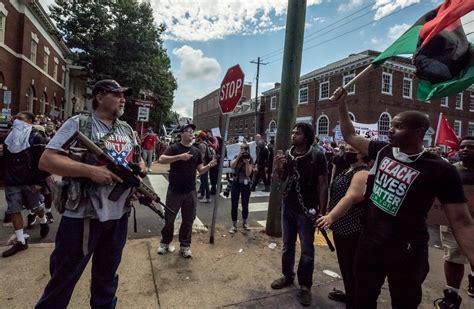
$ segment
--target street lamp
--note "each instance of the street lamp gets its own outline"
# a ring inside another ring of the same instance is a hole
[[[75,97],[74,96],[71,100],[72,104],[72,115],[74,115],[76,111],[76,110],[75,106],[77,102],[77,98]]]

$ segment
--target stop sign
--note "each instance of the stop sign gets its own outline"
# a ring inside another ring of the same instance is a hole
[[[244,74],[239,65],[236,65],[230,68],[229,68],[221,84],[219,100],[219,104],[222,114],[232,113],[234,109],[239,102],[241,98],[243,93],[244,83]]]

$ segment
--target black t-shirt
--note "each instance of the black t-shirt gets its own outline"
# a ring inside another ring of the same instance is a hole
[[[202,159],[200,151],[195,146],[187,147],[180,143],[176,143],[168,147],[163,155],[172,156],[189,152],[194,156],[186,161],[181,160],[174,162],[170,164],[169,183],[169,190],[173,192],[184,193],[188,193],[196,189],[196,170],[198,165],[202,164]]]
[[[474,169],[469,169],[464,167],[461,162],[457,162],[459,163],[455,163],[454,165],[457,169],[460,175],[463,185],[474,185]]]
[[[363,238],[379,245],[401,244],[408,243],[419,246],[426,246],[429,239],[426,222],[427,214],[436,196],[443,203],[461,203],[466,202],[460,177],[455,167],[443,160],[438,156],[429,152],[424,153],[413,162],[409,163],[398,161],[393,154],[393,147],[385,142],[371,141],[369,145],[369,157],[377,159],[369,174],[366,193],[367,211],[366,223],[363,230]]]
[[[298,160],[297,165],[297,170],[300,175],[299,183],[302,197],[306,208],[318,208],[319,202],[319,176],[326,174],[328,172],[326,159],[324,154],[320,151],[313,149],[312,152],[315,152],[315,160],[313,160],[313,155],[311,152],[304,157]],[[286,156],[286,162],[283,168],[287,171],[288,179],[287,187],[285,190],[287,194],[284,199],[285,204],[291,207],[297,212],[303,212],[302,206],[300,205],[295,188],[295,183],[288,187],[291,180],[289,180],[293,174],[296,161],[291,159],[291,157],[288,153]],[[304,156],[304,154],[300,155],[293,153],[294,158],[298,158]]]

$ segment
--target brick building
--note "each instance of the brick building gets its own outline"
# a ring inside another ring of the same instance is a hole
[[[75,110],[81,110],[85,103],[85,80],[80,67],[70,65],[67,60],[70,55],[70,51],[60,37],[57,30],[47,14],[37,0],[0,0],[0,108],[7,108],[3,101],[3,95],[6,90],[11,91],[11,111],[13,115],[20,110],[28,110],[38,114],[45,114],[59,118],[66,118],[72,111],[74,101]]]
[[[221,89],[216,89],[202,98],[198,99],[193,102],[193,120],[198,129],[209,129],[219,127],[223,136],[225,128],[225,117],[222,116],[219,105],[218,106],[219,98],[219,90]],[[251,85],[245,84],[244,86],[242,98],[243,101],[248,100],[251,96]]]
[[[425,137],[425,144],[432,146],[440,112],[446,115],[449,122],[459,136],[474,135],[474,86],[456,96],[425,102],[416,100],[416,93],[417,79],[414,74],[416,69],[407,58],[396,57],[386,61],[383,65],[369,73],[350,90],[347,100],[351,118],[355,121],[368,124],[378,123],[381,139],[386,138],[392,117],[400,112],[408,110],[417,110],[426,114],[432,123]],[[337,105],[328,100],[336,88],[345,84],[366,67],[378,53],[370,50],[357,54],[353,54],[348,57],[301,76],[300,81],[299,100],[297,110],[297,121],[304,121],[312,124],[318,136],[323,137],[334,137],[335,128],[338,123],[338,114]],[[279,83],[274,88],[263,93],[262,117],[267,137],[276,135],[278,105],[279,101]]]

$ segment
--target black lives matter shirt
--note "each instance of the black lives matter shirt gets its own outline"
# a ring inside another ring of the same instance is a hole
[[[173,156],[189,152],[194,156],[186,161],[180,160],[170,164],[169,183],[168,190],[179,193],[188,193],[196,189],[196,170],[198,165],[202,164],[202,158],[199,149],[194,146],[188,147],[185,146],[180,143],[176,143],[168,147],[163,155]]]
[[[393,147],[385,142],[371,141],[369,145],[369,156],[377,161],[369,173],[366,192],[367,214],[363,230],[363,239],[378,245],[404,244],[409,243],[416,246],[426,246],[429,239],[426,222],[427,214],[436,196],[442,203],[461,203],[466,202],[460,177],[455,167],[443,160],[435,154],[428,152],[423,153],[415,162],[407,163],[396,160],[393,154]]]

